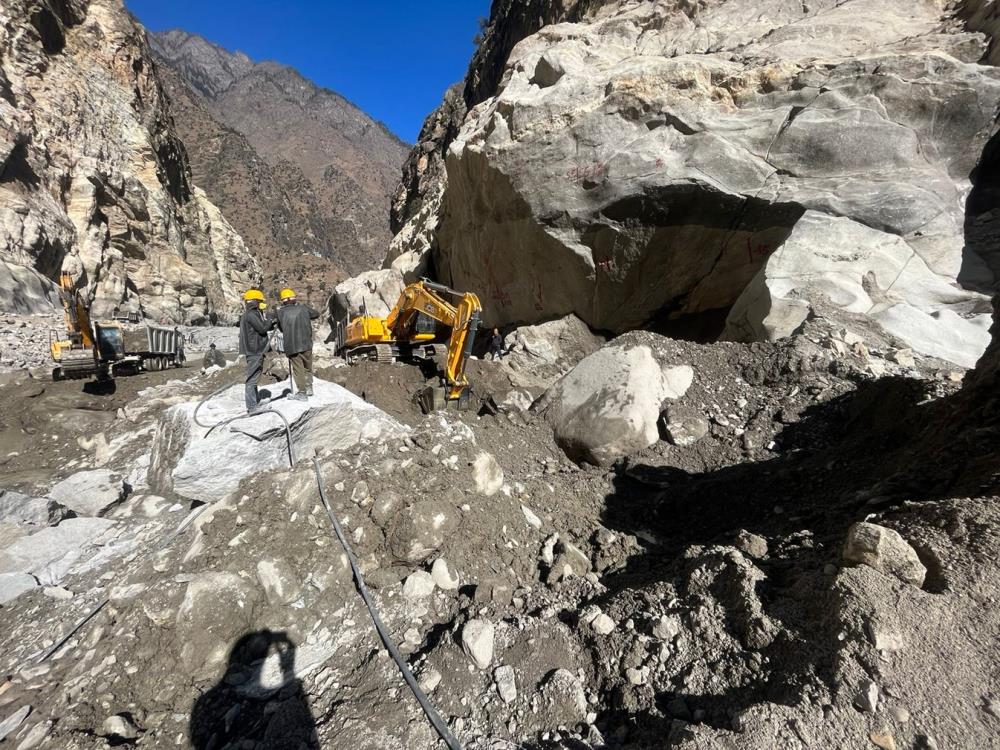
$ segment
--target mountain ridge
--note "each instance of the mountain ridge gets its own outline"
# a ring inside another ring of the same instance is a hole
[[[240,134],[274,173],[274,183],[294,183],[287,201],[310,207],[297,215],[310,229],[286,249],[295,258],[318,255],[338,270],[327,269],[318,274],[327,282],[377,266],[389,241],[389,202],[409,145],[341,94],[316,84],[295,68],[274,60],[255,61],[243,52],[229,50],[197,34],[176,29],[165,32],[146,32],[160,68],[170,69],[191,94],[186,106],[201,107],[218,125]],[[229,183],[233,170],[212,168],[209,163],[221,161],[211,152],[220,132],[201,117],[199,128],[180,120],[178,126],[205,191],[216,199],[237,228],[248,233],[248,245],[262,247],[268,264],[282,266],[282,231],[255,232],[261,221],[247,214],[266,215],[275,205],[252,187],[252,180],[245,180],[247,195],[236,201]],[[172,96],[184,98],[175,84]]]

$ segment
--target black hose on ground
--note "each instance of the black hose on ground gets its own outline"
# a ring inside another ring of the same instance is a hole
[[[65,644],[99,612],[109,603],[110,598],[104,598],[82,618],[61,638],[52,646],[41,654],[35,663],[39,664],[47,660]],[[148,552],[145,557],[151,557],[166,547],[178,536],[199,516],[210,506],[205,504],[193,513],[189,513],[173,532],[169,535],[156,547]]]
[[[213,424],[202,423],[198,418],[198,413],[205,403],[237,384],[238,381],[223,386],[200,400],[196,406],[192,417],[194,422],[201,427],[208,429],[207,437],[215,429],[240,420],[252,418],[264,414],[271,413],[277,415],[284,424],[287,440],[290,467],[294,467],[296,462],[290,424],[285,416],[276,410],[269,408],[260,409],[252,413],[244,414]]]
[[[381,620],[376,606],[366,588],[358,562],[329,503],[325,491],[318,461],[314,458],[313,463],[321,500],[337,537],[346,553],[352,570],[358,591],[368,610],[377,632],[386,649],[396,664],[400,672],[431,724],[450,750],[461,750],[461,745],[450,731],[418,684],[408,665],[400,653]]]

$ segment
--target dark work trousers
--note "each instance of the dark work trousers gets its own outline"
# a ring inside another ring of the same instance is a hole
[[[248,413],[258,406],[259,402],[257,387],[258,382],[263,370],[264,354],[259,354],[255,355],[246,355],[245,401]]]
[[[288,355],[294,380],[296,391],[300,393],[311,394],[313,389],[312,357],[313,353],[311,349],[306,351]]]

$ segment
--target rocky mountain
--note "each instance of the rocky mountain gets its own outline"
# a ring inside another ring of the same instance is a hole
[[[618,333],[640,326],[739,340],[777,339],[799,328],[821,300],[871,317],[919,351],[971,367],[988,342],[989,298],[997,279],[993,137],[1000,94],[1000,75],[987,58],[995,25],[989,3],[972,0],[950,6],[931,1],[685,2],[502,0],[494,4],[489,26],[464,83],[427,122],[394,201],[395,239],[385,263],[411,276],[430,266],[441,281],[481,292],[489,325],[534,322],[573,312],[595,329]]]
[[[166,76],[172,97],[180,101],[185,112],[203,111],[189,118],[179,118],[181,135],[190,153],[195,173],[248,243],[270,261],[289,254],[296,263],[302,255],[319,256],[354,274],[378,265],[389,239],[388,220],[389,201],[408,147],[385,128],[338,94],[316,86],[291,68],[271,62],[254,63],[245,54],[228,52],[200,37],[180,31],[150,34],[150,43],[161,65],[174,71]]]
[[[328,230],[310,184],[296,167],[286,162],[274,167],[261,157],[242,134],[222,124],[208,111],[203,98],[191,89],[171,67],[159,64],[156,71],[172,108],[178,134],[185,144],[194,180],[219,207],[252,251],[261,266],[263,287],[273,293],[290,284],[319,305],[326,288],[330,288],[347,274],[337,262],[316,252],[315,248],[324,246]]]
[[[13,0],[0,7],[0,291],[0,311],[19,312],[49,311],[56,298],[53,283],[62,269],[70,271],[100,317],[119,306],[138,307],[149,317],[178,322],[230,319],[238,302],[240,291],[257,278],[260,269],[242,241],[217,208],[192,181],[185,151],[179,140],[141,28],[132,21],[119,0],[77,0],[33,2]]]

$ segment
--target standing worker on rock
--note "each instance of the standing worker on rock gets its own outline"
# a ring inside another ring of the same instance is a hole
[[[319,318],[319,313],[307,305],[297,303],[295,292],[291,289],[285,287],[280,293],[281,306],[277,311],[276,317],[278,326],[283,336],[284,350],[289,360],[297,392],[292,398],[299,400],[305,400],[313,394],[312,352],[313,346],[313,334],[311,321]]]
[[[262,372],[264,356],[268,347],[268,330],[274,326],[274,321],[265,318],[262,308],[264,301],[264,295],[260,290],[250,289],[244,295],[245,307],[240,323],[239,353],[246,358],[245,400],[247,412],[251,414],[255,413],[259,407],[257,384]]]

